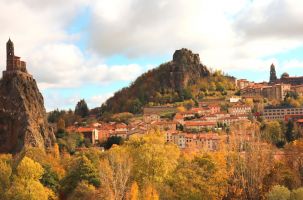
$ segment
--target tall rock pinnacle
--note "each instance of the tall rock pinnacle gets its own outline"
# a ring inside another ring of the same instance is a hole
[[[14,55],[14,43],[10,40],[6,44],[7,52],[7,64],[6,69],[3,73],[3,77],[0,81],[0,153],[16,153],[27,147],[37,147],[42,149],[51,148],[55,141],[55,137],[46,120],[46,112],[44,106],[44,101],[42,96],[38,89],[35,79],[33,79],[32,75],[28,74],[26,68],[26,63],[20,60],[20,58]]]

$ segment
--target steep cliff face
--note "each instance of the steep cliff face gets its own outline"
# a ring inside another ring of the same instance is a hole
[[[170,87],[175,89],[176,91],[180,91],[185,88],[189,85],[191,85],[195,84],[197,80],[198,80],[202,77],[208,76],[210,73],[206,66],[200,63],[200,59],[198,54],[193,54],[190,50],[183,48],[184,49],[176,50],[173,56],[173,60],[170,62],[164,65],[164,68],[166,68],[168,73],[168,79],[163,79],[169,81],[169,83],[163,83],[166,85]]]
[[[103,105],[101,110],[104,112],[113,112],[113,113],[126,111],[135,113],[140,111],[140,107],[150,102],[156,102],[160,95],[163,103],[169,103],[177,101],[182,101],[186,96],[186,91],[187,87],[196,83],[202,78],[210,75],[209,71],[205,65],[201,64],[200,59],[198,54],[195,54],[191,51],[187,49],[179,49],[181,50],[176,50],[173,56],[173,60],[145,73],[136,79],[130,87],[124,88],[118,92]]]
[[[46,113],[42,96],[38,89],[36,82],[30,75],[23,73],[12,73],[3,77],[0,81],[0,153],[2,152],[17,153],[25,147],[51,148],[55,140],[55,137],[46,120]]]

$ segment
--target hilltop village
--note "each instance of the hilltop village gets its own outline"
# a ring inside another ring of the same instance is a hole
[[[167,143],[172,143],[178,146],[181,150],[188,151],[216,151],[220,145],[228,142],[230,133],[240,131],[235,127],[244,126],[248,126],[257,122],[262,125],[261,132],[266,132],[266,128],[269,128],[273,122],[278,122],[277,130],[284,126],[290,126],[295,127],[297,137],[302,134],[303,120],[303,109],[302,105],[303,85],[303,77],[292,77],[284,72],[279,80],[277,77],[274,64],[269,67],[269,81],[260,83],[251,82],[245,79],[239,79],[231,78],[234,85],[230,90],[220,91],[217,86],[216,93],[198,100],[189,99],[182,102],[161,104],[155,105],[151,103],[143,107],[141,113],[134,114],[129,112],[124,112],[113,114],[109,117],[102,116],[98,118],[99,112],[87,112],[86,120],[80,120],[65,127],[66,133],[81,133],[90,145],[103,148],[105,143],[111,138],[115,138],[117,143],[125,141],[134,136],[142,136],[152,129],[156,129],[164,132]],[[279,147],[296,138],[289,139],[281,137],[275,141],[268,141]],[[245,141],[249,141],[257,133],[245,133],[245,134],[238,132],[239,136]],[[219,72],[213,72],[219,76],[224,76]],[[61,115],[56,110],[53,114]],[[278,149],[277,154],[282,154]],[[253,130],[258,133],[260,130]]]

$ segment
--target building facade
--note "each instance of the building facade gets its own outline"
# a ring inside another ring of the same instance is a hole
[[[262,115],[265,119],[272,120],[284,120],[287,115],[302,115],[303,113],[303,107],[296,108],[288,107],[267,107],[263,109],[265,110],[264,111]]]

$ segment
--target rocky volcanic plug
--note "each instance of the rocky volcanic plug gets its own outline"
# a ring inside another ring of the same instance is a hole
[[[210,72],[205,65],[202,64],[198,55],[187,49],[183,48],[175,51],[172,61],[162,64],[158,67],[151,70],[145,73],[139,77],[132,83],[130,87],[124,88],[114,94],[114,96],[108,99],[101,109],[105,112],[115,113],[128,111],[135,113],[140,109],[134,109],[154,100],[158,94],[164,95],[169,94],[175,96],[178,101],[183,101],[184,93],[187,87],[196,84],[201,78],[210,76]]]
[[[3,73],[3,77],[0,81],[0,153],[16,153],[27,147],[51,148],[55,140],[55,137],[46,120],[46,110],[45,112],[43,97],[39,91],[35,80],[31,75],[27,73],[25,62],[20,60],[20,57],[14,56],[14,44],[10,39],[7,43],[7,64],[6,69]]]

